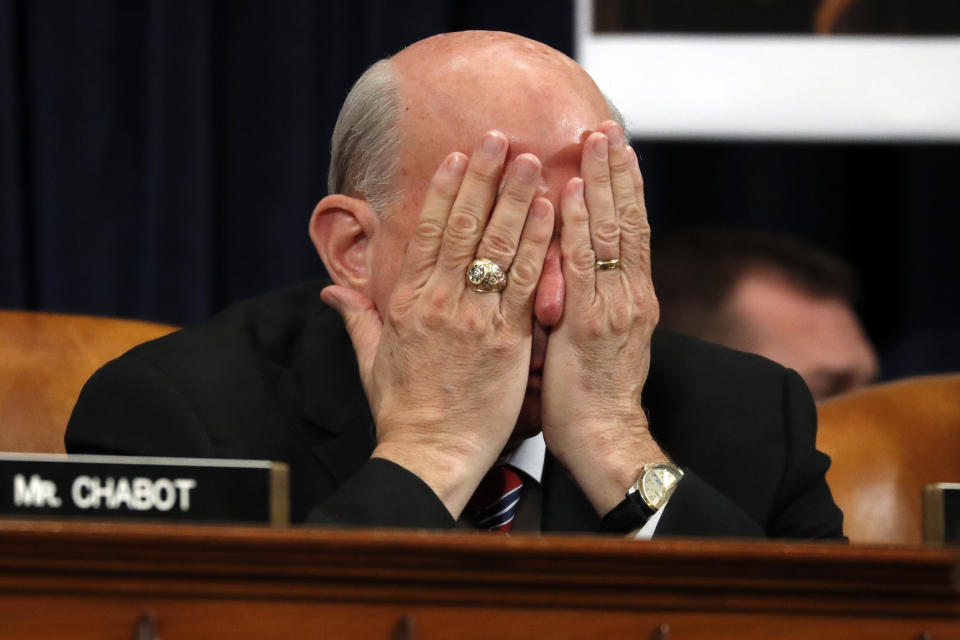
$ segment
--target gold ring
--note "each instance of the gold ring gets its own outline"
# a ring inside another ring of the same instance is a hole
[[[595,266],[596,270],[600,271],[613,270],[619,269],[620,265],[620,258],[608,260],[599,260],[595,262]]]
[[[475,291],[483,293],[499,293],[506,287],[507,281],[507,275],[498,264],[491,260],[484,258],[477,258],[467,267],[466,274],[467,285]]]

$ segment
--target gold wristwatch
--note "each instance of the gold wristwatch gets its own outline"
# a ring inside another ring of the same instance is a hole
[[[627,490],[627,496],[635,492],[639,493],[640,497],[647,506],[655,512],[661,508],[669,500],[683,475],[683,471],[678,467],[670,463],[652,463],[645,465],[633,485]]]
[[[626,533],[638,529],[670,499],[683,475],[683,470],[671,463],[651,463],[644,466],[633,485],[627,490],[625,499],[601,519],[601,531],[615,533]]]

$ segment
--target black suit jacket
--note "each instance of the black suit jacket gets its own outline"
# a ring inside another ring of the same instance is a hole
[[[291,470],[291,519],[343,525],[453,527],[454,521],[434,493],[417,476],[388,461],[369,458],[375,444],[374,426],[359,378],[354,353],[340,317],[320,300],[321,281],[294,286],[237,304],[207,322],[138,347],[101,368],[84,386],[67,428],[66,445],[69,452],[264,459],[288,462]],[[816,413],[807,389],[795,373],[761,358],[658,330],[653,336],[650,374],[644,393],[652,432],[662,447],[687,472],[661,518],[655,535],[762,536],[816,538],[841,536],[841,515],[823,478],[830,460],[815,450]],[[599,518],[584,495],[559,463],[548,455],[544,468],[542,526],[547,531],[598,531]]]

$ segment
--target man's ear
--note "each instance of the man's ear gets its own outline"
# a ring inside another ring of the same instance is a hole
[[[378,225],[378,217],[365,200],[340,194],[332,194],[321,200],[316,206],[309,224],[309,233],[314,245],[324,264],[329,275],[336,284],[348,287],[369,296],[369,265],[368,258],[369,242]]]

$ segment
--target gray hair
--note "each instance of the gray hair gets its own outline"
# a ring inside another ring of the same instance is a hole
[[[621,126],[626,143],[630,145],[632,141],[629,131],[624,118],[621,112],[612,101],[604,92],[602,94],[607,105],[610,117]]]
[[[351,88],[340,111],[333,133],[331,145],[331,160],[328,175],[328,192],[363,196],[376,213],[383,215],[400,194],[394,184],[398,168],[398,152],[400,133],[396,125],[399,113],[401,89],[392,61],[388,59],[382,59],[367,69]],[[611,117],[621,125],[629,145],[630,139],[622,114],[608,97],[604,95]]]
[[[374,211],[381,215],[388,209],[399,194],[393,187],[398,167],[399,130],[396,126],[400,104],[400,87],[391,59],[383,59],[374,64],[363,73],[348,93],[337,120],[331,142],[331,160],[328,175],[328,192],[363,196]]]

